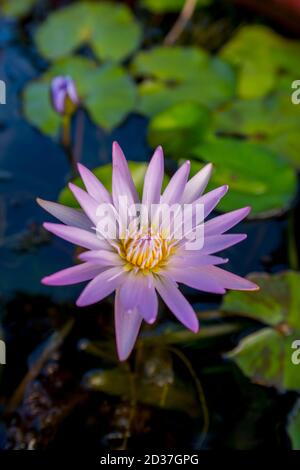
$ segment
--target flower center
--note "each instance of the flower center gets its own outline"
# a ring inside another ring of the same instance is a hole
[[[160,233],[152,233],[150,229],[145,231],[139,231],[134,234],[128,235],[122,242],[122,246],[123,256],[131,266],[143,270],[152,270],[162,265],[172,252],[172,244],[170,240],[164,239]]]

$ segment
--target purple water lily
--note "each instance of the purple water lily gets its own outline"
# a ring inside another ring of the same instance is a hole
[[[75,83],[71,77],[67,76],[57,76],[52,80],[50,90],[52,104],[55,111],[61,115],[66,114],[73,110],[77,107],[79,103],[79,99]]]
[[[117,350],[120,361],[127,359],[133,348],[143,320],[151,324],[156,320],[158,309],[158,294],[180,322],[195,333],[200,329],[198,319],[194,310],[178,288],[178,282],[205,292],[224,294],[226,289],[255,290],[259,288],[250,281],[224,270],[217,266],[228,261],[213,254],[246,239],[246,234],[224,234],[231,228],[247,216],[250,210],[248,206],[200,223],[204,228],[204,243],[200,250],[188,250],[183,239],[164,238],[160,225],[145,229],[141,227],[135,231],[125,226],[122,237],[113,240],[98,236],[95,227],[99,221],[96,215],[99,204],[108,204],[117,212],[120,208],[119,203],[120,197],[126,197],[130,204],[136,204],[140,201],[124,155],[118,144],[113,143],[113,156],[112,196],[105,188],[92,172],[79,163],[78,169],[85,186],[86,191],[70,183],[70,189],[83,210],[72,209],[59,204],[38,199],[38,203],[64,224],[45,223],[44,227],[53,234],[88,250],[79,255],[80,264],[63,270],[42,279],[43,284],[60,286],[89,281],[76,302],[78,306],[85,306],[98,302],[115,291],[115,321]],[[186,162],[177,170],[163,192],[164,160],[162,148],[158,147],[153,156],[146,172],[142,197],[142,204],[146,206],[179,204],[179,206],[200,204],[204,209],[203,217],[208,216],[228,190],[228,186],[222,186],[203,195],[212,171],[212,165],[208,164],[188,181],[190,163]]]

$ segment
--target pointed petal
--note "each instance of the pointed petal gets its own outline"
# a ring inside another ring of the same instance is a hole
[[[168,262],[168,268],[171,267],[185,269],[183,268],[202,266],[214,265],[227,263],[229,258],[224,258],[216,256],[208,255],[203,255],[201,251],[197,252],[193,251],[185,251],[180,254],[180,251],[178,254],[174,254]]]
[[[165,303],[181,323],[191,330],[196,333],[199,328],[199,322],[197,316],[192,307],[179,290],[176,284],[171,278],[165,277],[156,276],[155,281],[155,287]]]
[[[119,266],[124,265],[124,260],[116,253],[111,251],[101,250],[92,250],[80,254],[78,257],[80,260],[87,261],[91,261],[98,264],[98,265],[105,266],[114,266],[118,265]]]
[[[94,174],[90,170],[78,162],[78,170],[86,188],[90,196],[91,196],[99,203],[112,203],[112,198],[110,194],[107,190]]]
[[[218,294],[224,294],[225,290],[219,282],[205,273],[208,267],[203,267],[200,272],[200,268],[191,268],[184,270],[181,268],[172,268],[166,267],[166,274],[170,277],[177,282],[182,283],[190,287],[206,292]],[[163,271],[161,274],[163,275]]]
[[[123,361],[127,359],[132,351],[138,335],[142,322],[142,318],[140,314],[136,311],[129,313],[125,312],[120,300],[119,288],[116,292],[115,303],[115,321],[116,339],[118,355],[120,360]]]
[[[89,232],[85,230],[75,227],[52,223],[44,223],[43,225],[45,229],[52,233],[69,242],[74,244],[85,248],[94,250],[107,249],[109,246],[106,241],[98,239],[95,233]]]
[[[163,151],[160,145],[156,150],[150,162],[145,176],[142,201],[149,209],[152,204],[159,204],[161,195],[161,191],[164,174],[164,160]]]
[[[153,277],[150,275],[146,276],[142,274],[129,273],[126,280],[120,288],[120,296],[122,305],[125,311],[130,312],[137,310],[146,321],[151,324],[155,321],[158,309],[158,299],[154,288]]]
[[[204,218],[206,218],[214,209],[218,204],[222,197],[227,193],[228,189],[228,185],[224,185],[209,192],[199,198],[195,203],[204,205]]]
[[[205,237],[204,241],[204,245],[200,252],[203,254],[209,254],[218,252],[230,247],[246,239],[248,235],[244,234],[224,234],[220,235]]]
[[[202,169],[187,182],[182,198],[181,203],[184,204],[192,203],[193,202],[202,195],[209,181],[212,171],[212,164],[208,163],[210,164],[205,165]]]
[[[99,217],[97,215],[97,211],[99,207],[99,203],[92,197],[86,192],[77,186],[72,183],[69,183],[69,188],[84,211],[96,227],[99,221]]]
[[[234,274],[214,266],[210,266],[205,268],[198,268],[202,271],[203,269],[203,275],[207,275],[212,277],[218,282],[226,289],[245,290],[257,290],[260,288],[256,284],[248,280]]]
[[[123,282],[126,277],[126,272],[122,268],[118,267],[114,267],[106,270],[102,272],[89,283],[82,292],[78,299],[76,303],[77,306],[85,306],[93,304],[98,302],[112,293]]]
[[[215,235],[224,233],[231,228],[236,225],[248,215],[251,209],[250,207],[245,207],[240,209],[233,211],[227,213],[216,217],[206,222],[204,226],[204,232],[205,236]]]
[[[115,206],[118,207],[119,197],[127,196],[129,205],[136,203],[139,201],[138,195],[134,184],[132,178],[126,159],[120,147],[117,142],[113,142],[113,148],[112,157],[113,161],[112,184],[113,201]]]
[[[49,276],[44,277],[41,282],[46,285],[61,286],[75,284],[83,282],[92,279],[101,273],[102,269],[101,265],[90,262],[89,262],[73,266],[60,271]]]
[[[48,201],[38,198],[37,197],[37,202],[42,208],[62,222],[67,225],[71,225],[75,227],[80,228],[87,230],[91,230],[92,225],[90,220],[82,211],[65,206],[54,202]]]
[[[190,169],[190,162],[186,161],[175,173],[172,177],[165,190],[161,198],[161,203],[164,204],[172,205],[180,202],[185,189],[186,184],[187,182]]]

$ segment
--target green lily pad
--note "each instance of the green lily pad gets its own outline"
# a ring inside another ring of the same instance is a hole
[[[215,128],[216,133],[226,135],[232,135],[241,134],[249,140],[263,144],[268,148],[273,149],[279,153],[289,162],[298,169],[300,165],[300,142],[298,137],[300,124],[300,106],[292,105],[290,93],[278,93],[261,100],[236,100],[216,112],[214,116]]]
[[[142,0],[142,2],[141,2],[144,7],[148,9],[152,12],[156,14],[161,14],[169,12],[176,12],[181,10],[182,9],[184,5],[186,0]],[[211,0],[198,0],[197,2],[197,6],[203,6],[207,5],[211,3]]]
[[[103,2],[97,4],[90,2],[74,4],[54,12],[49,15],[45,22],[41,25],[36,34],[36,41],[38,48],[42,55],[50,60],[53,60],[67,56],[84,44],[88,44],[99,59],[104,60],[120,61],[124,59],[128,56],[138,47],[141,37],[141,33],[140,28],[127,6],[122,4]]]
[[[36,0],[2,0],[0,8],[0,12],[5,16],[18,17],[22,17],[29,13],[31,9],[34,5],[36,2]]]
[[[300,450],[300,403],[299,400],[296,404],[289,417],[288,430],[288,434],[290,438],[293,450]]]
[[[237,68],[238,72],[238,93],[241,98],[256,98],[263,97],[272,91],[282,85],[281,76],[291,76],[290,83],[293,81],[293,77],[297,76],[300,51],[300,42],[292,41],[283,38],[267,27],[260,25],[250,25],[241,28],[229,43],[226,44],[221,52],[221,56]]]
[[[138,53],[132,65],[132,70],[135,75],[144,79],[139,86],[139,96],[138,111],[148,116],[155,115],[178,103],[187,102],[197,103],[212,108],[227,101],[233,96],[235,89],[235,76],[230,66],[219,59],[210,57],[205,51],[195,47],[176,47],[170,48],[162,46]]]
[[[228,354],[229,358],[233,359],[242,370],[252,381],[268,386],[273,386],[279,389],[300,390],[300,382],[299,365],[293,363],[292,358],[294,351],[293,342],[300,338],[300,298],[299,289],[300,273],[288,271],[276,275],[258,274],[249,277],[260,286],[260,291],[255,293],[232,291],[226,296],[221,307],[222,311],[232,315],[245,316],[264,323],[265,327],[243,338],[235,349]]]
[[[187,147],[191,148],[199,144],[208,133],[211,126],[211,115],[207,108],[201,105],[194,103],[187,102],[177,104],[158,114],[151,119],[148,130],[148,139],[151,146],[154,147],[161,145],[166,153],[179,158],[183,155],[186,155]]]
[[[131,174],[135,185],[140,196],[141,196],[143,188],[145,174],[148,166],[146,163],[141,163],[130,161],[128,163]],[[94,169],[93,172],[106,188],[111,192],[112,176],[112,166],[110,163]],[[59,202],[70,207],[78,207],[78,204],[69,188],[65,187],[61,192],[58,198]],[[84,186],[81,179],[79,177],[74,180],[75,184],[83,188]],[[168,183],[169,179],[166,174],[164,178],[163,187],[165,187]]]
[[[195,160],[192,160],[191,171],[193,175],[203,167],[196,159],[215,164],[215,169],[210,184],[210,189],[225,184],[229,184],[229,193],[219,202],[218,209],[225,212],[244,206],[252,206],[251,217],[264,217],[280,213],[288,208],[296,194],[297,186],[296,174],[282,158],[272,151],[258,144],[226,138],[228,139],[217,139],[201,144],[194,149],[192,153]]]
[[[133,81],[121,66],[115,65],[104,65],[99,67],[92,61],[83,57],[75,56],[57,62],[39,79],[28,84],[24,91],[23,98],[24,113],[29,122],[30,122],[44,133],[52,136],[56,136],[62,123],[62,118],[54,112],[50,99],[50,86],[52,78],[58,75],[68,75],[72,77],[76,84],[82,105],[86,108],[94,122],[106,130],[110,130],[119,125],[134,108],[136,99],[136,89]]]

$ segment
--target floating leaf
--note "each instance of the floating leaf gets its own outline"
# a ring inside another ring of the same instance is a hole
[[[166,153],[174,156],[175,154],[179,158],[186,153],[187,146],[194,147],[201,142],[208,132],[211,125],[211,118],[210,113],[204,106],[194,103],[180,103],[158,114],[151,119],[148,131],[148,138],[151,146],[154,147],[161,145]]]
[[[300,42],[292,41],[283,38],[267,27],[260,25],[243,26],[228,44],[221,50],[221,57],[228,61],[238,69],[238,95],[244,98],[254,98],[263,97],[267,94],[281,85],[281,76],[288,75],[291,77],[290,82],[297,76],[300,51]]]
[[[150,10],[152,12],[156,14],[160,14],[168,12],[175,12],[180,11],[183,7],[185,3],[186,0],[142,0],[142,5],[146,8]],[[198,6],[203,6],[207,5],[211,3],[211,0],[198,0],[197,3]]]
[[[122,122],[130,111],[134,108],[136,97],[135,85],[122,67],[115,65],[104,65],[99,67],[92,61],[83,57],[76,56],[56,62],[39,80],[29,83],[24,92],[24,111],[27,119],[44,133],[52,136],[56,136],[61,124],[61,118],[53,111],[50,99],[50,85],[52,78],[58,75],[68,75],[72,77],[76,84],[82,105],[86,108],[93,120],[99,125],[105,129],[110,130]]]
[[[300,404],[299,399],[296,403],[296,404],[289,417],[288,430],[288,434],[291,440],[293,450],[300,450]]]
[[[54,12],[50,14],[45,22],[39,28],[36,35],[36,41],[38,48],[42,55],[51,60],[67,56],[81,46],[86,44],[90,45],[97,57],[102,60],[109,60],[118,61],[124,59],[134,51],[138,46],[141,35],[140,28],[126,5],[102,2],[99,4],[89,2],[77,3]]]
[[[0,8],[0,12],[2,12],[4,16],[21,17],[29,13],[34,4],[35,4],[36,0],[2,0]]]
[[[299,291],[300,273],[288,271],[274,275],[259,274],[250,276],[252,280],[260,286],[260,291],[254,293],[233,291],[225,297],[221,310],[230,314],[249,317],[262,322],[268,326],[243,338],[240,343],[228,356],[235,361],[245,374],[255,382],[269,386],[274,386],[280,389],[300,390],[300,382],[299,365],[292,363],[293,342],[300,338],[300,295]]]
[[[194,158],[215,164],[215,169],[209,186],[213,187],[228,184],[230,189],[227,195],[219,202],[218,209],[225,212],[244,206],[250,205],[252,207],[251,216],[265,216],[283,211],[290,205],[296,193],[297,183],[295,172],[275,153],[257,144],[231,139],[217,139],[200,145],[194,149],[193,154]],[[202,168],[201,164],[193,159],[191,171],[193,175]]]
[[[147,169],[147,164],[130,161],[128,163],[131,174],[139,195],[141,195],[143,187],[145,173]],[[106,188],[111,192],[112,172],[112,164],[107,164],[97,168],[93,170],[93,172]],[[59,202],[65,205],[72,207],[78,207],[78,204],[68,187],[65,187],[61,192],[59,196]],[[77,178],[73,181],[77,186],[83,187],[82,179]],[[163,186],[165,187],[170,179],[165,175]]]
[[[170,48],[161,46],[145,52],[140,52],[136,57],[132,65],[132,70],[135,75],[144,79],[139,86],[139,98],[138,111],[148,116],[152,116],[178,103],[187,102],[197,103],[212,108],[226,101],[233,96],[235,87],[235,79],[231,67],[217,58],[211,58],[205,51],[195,47],[178,47]]]
[[[300,107],[291,104],[291,98],[289,93],[279,93],[262,100],[238,100],[231,103],[216,112],[214,118],[216,133],[224,135],[234,135],[239,134],[252,141],[262,143],[267,147],[274,150],[279,153],[292,164],[298,168],[300,165],[300,142],[298,137],[300,124]]]

